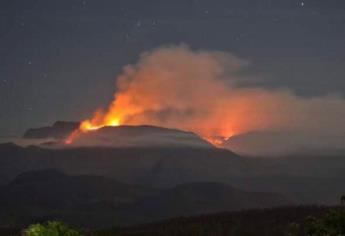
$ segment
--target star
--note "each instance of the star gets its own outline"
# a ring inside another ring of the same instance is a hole
[[[319,12],[315,10],[314,10],[310,13],[313,15],[319,15]]]
[[[238,34],[235,38],[236,41],[240,41],[243,37],[244,39],[245,34],[239,33],[241,34]]]
[[[302,8],[303,7],[305,6],[305,2],[302,1],[300,4]]]
[[[123,16],[123,17],[127,17],[127,14],[125,8],[121,7],[120,9],[121,13]]]
[[[279,22],[280,20],[280,18],[278,17],[274,17],[273,20],[273,22]]]
[[[226,10],[226,14],[229,16],[232,16],[233,15],[233,11],[231,9],[227,9],[229,10]]]
[[[141,27],[142,24],[140,20],[138,21],[137,21],[136,25],[137,27]]]

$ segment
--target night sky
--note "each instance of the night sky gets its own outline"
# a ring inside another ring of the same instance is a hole
[[[251,62],[247,73],[261,79],[245,80],[246,86],[257,86],[269,88],[288,88],[300,96],[309,97],[332,93],[345,95],[345,0],[307,0],[303,1],[291,0],[193,0],[160,1],[156,0],[114,0],[110,1],[94,0],[2,0],[0,6],[0,136],[17,135],[27,128],[48,125],[57,120],[80,120],[90,115],[97,107],[106,106],[113,98],[115,79],[124,65],[136,62],[141,53],[160,46],[184,43],[195,49],[219,50],[230,52]]]

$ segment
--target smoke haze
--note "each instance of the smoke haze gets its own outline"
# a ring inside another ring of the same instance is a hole
[[[180,129],[194,132],[215,143],[220,143],[223,138],[250,132],[284,132],[308,135],[319,135],[336,136],[343,135],[345,128],[345,124],[340,118],[345,116],[345,102],[342,97],[334,94],[324,96],[308,98],[300,97],[287,89],[269,89],[257,87],[242,87],[236,86],[241,79],[240,72],[251,64],[248,61],[241,59],[230,53],[217,51],[192,50],[185,45],[158,48],[142,54],[137,64],[125,66],[122,73],[117,79],[116,92],[114,96],[114,100],[106,111],[97,111],[92,119],[86,121],[95,126],[110,125],[115,119],[118,124],[135,125],[145,124]]]

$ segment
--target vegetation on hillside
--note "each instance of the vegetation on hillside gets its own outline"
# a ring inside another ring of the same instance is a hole
[[[247,236],[259,236],[257,235],[269,236],[345,236],[345,208],[341,207],[331,207],[305,206],[303,207],[289,207],[272,209],[250,210],[235,212],[203,215],[195,217],[182,217],[144,225],[85,232],[85,230],[79,230],[60,222],[53,221],[42,224],[35,224],[30,226],[20,234],[20,231],[0,229],[0,235],[6,235],[45,236],[151,236],[155,235],[166,236]]]
[[[27,236],[83,236],[83,234],[79,231],[61,222],[55,221],[51,221],[44,224],[34,224],[30,226],[25,230],[24,231],[24,235]]]
[[[304,235],[313,236],[345,236],[345,209],[331,209],[328,213],[323,216],[318,218],[313,216],[308,216],[303,223],[299,224],[293,223],[290,225],[290,229],[288,233],[289,236],[300,236]]]
[[[253,210],[216,214],[209,214],[196,217],[182,217],[168,220],[157,223],[144,225],[135,227],[121,228],[99,232],[94,235],[101,236],[109,236],[113,235],[130,236],[150,236],[154,235],[167,236],[259,236],[278,236],[341,236],[345,235],[343,230],[345,227],[345,210],[340,207],[303,206],[305,207],[289,207],[270,209]]]

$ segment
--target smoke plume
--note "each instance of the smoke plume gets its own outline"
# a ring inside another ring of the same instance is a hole
[[[214,143],[220,143],[231,136],[251,132],[263,131],[297,133],[325,135],[339,135],[344,133],[345,124],[339,117],[345,117],[345,101],[341,96],[331,95],[309,98],[300,97],[286,89],[271,89],[247,87],[238,87],[237,82],[242,79],[239,72],[251,64],[229,53],[216,51],[192,50],[183,44],[179,46],[164,47],[142,54],[137,64],[124,66],[123,72],[117,79],[116,91],[113,101],[106,111],[97,111],[92,119],[84,121],[81,130],[93,129],[107,125],[117,125],[121,124],[132,125],[146,124],[181,129],[194,132]]]

